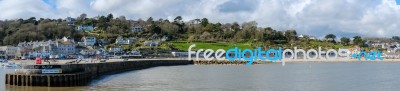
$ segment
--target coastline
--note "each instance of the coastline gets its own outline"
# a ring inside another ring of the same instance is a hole
[[[339,59],[331,60],[313,59],[314,60],[304,59],[288,59],[275,61],[271,61],[267,60],[265,61],[257,60],[259,61],[254,61],[255,64],[276,63],[281,63],[282,61],[287,62],[328,62],[326,63],[333,62],[400,62],[400,59],[392,59],[374,60],[370,60],[360,59],[362,60],[354,59],[343,59],[337,58]],[[122,59],[109,59],[105,61],[107,62],[93,61],[92,63],[91,59],[86,59],[82,60],[79,64],[98,63],[120,62],[127,61],[134,61],[153,60],[190,60],[187,58],[159,58],[155,59],[130,59],[126,60]],[[199,58],[198,60],[194,59],[190,59],[192,60],[196,63],[207,64],[243,64],[243,61],[237,61],[221,60],[223,61],[214,60],[208,61],[203,58]],[[67,62],[75,61],[75,59],[65,59],[63,60],[57,60],[56,62],[52,62],[49,64],[46,62],[41,62],[43,63],[38,65],[60,65],[67,64]],[[35,65],[35,61],[33,60],[12,60],[12,62],[15,62],[24,65]]]
[[[400,62],[400,59],[391,59],[375,60],[370,60],[360,59],[362,60],[354,59],[342,59],[328,60],[314,59],[315,60],[301,59],[293,59],[289,60],[282,60],[285,62]],[[283,62],[281,61],[275,61],[278,62]]]

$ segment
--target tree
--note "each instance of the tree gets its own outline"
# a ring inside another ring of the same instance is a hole
[[[297,32],[294,30],[287,30],[285,34],[285,36],[288,40],[289,41],[295,41],[297,37]]]
[[[209,22],[207,18],[203,18],[201,21],[201,25],[203,26],[207,26]]]
[[[336,37],[334,34],[329,34],[325,36],[325,39],[331,42],[334,42]]]
[[[345,45],[349,45],[350,43],[350,39],[346,37],[343,37],[339,40],[341,40],[341,44],[342,43]]]
[[[151,24],[155,23],[154,22],[152,17],[149,17],[146,22]]]
[[[108,25],[107,27],[107,20],[105,16],[100,16],[97,22],[96,27],[97,27],[101,30],[103,30],[107,29]]]
[[[113,13],[112,15],[111,13],[107,15],[107,19],[109,23],[113,18]]]
[[[397,42],[400,42],[400,37],[398,36],[393,36],[392,39],[393,40]]]
[[[174,22],[179,23],[182,21],[182,17],[181,16],[177,16],[174,20]]]
[[[353,39],[354,37],[353,42],[353,44],[356,45],[362,46],[363,45],[363,41],[361,37],[359,36],[354,36]]]
[[[78,20],[83,20],[87,18],[87,14],[83,13],[78,17]]]

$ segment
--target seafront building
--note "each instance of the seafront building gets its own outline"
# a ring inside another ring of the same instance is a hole
[[[17,55],[18,49],[17,47],[9,46],[1,46],[0,49],[1,52],[2,50],[2,54],[0,54],[1,55],[5,57],[3,58],[7,58],[6,59],[15,57]]]
[[[108,49],[103,49],[103,45],[106,45],[108,42],[104,39],[97,39],[96,37],[86,36],[81,38],[80,42],[75,42],[73,38],[68,37],[64,37],[60,39],[43,41],[39,41],[21,42],[15,47],[11,46],[4,46],[0,47],[0,58],[4,56],[4,57],[9,59],[12,58],[29,58],[31,59],[35,57],[39,57],[60,58],[67,58],[79,55],[81,55],[85,57],[93,57],[98,54],[108,54],[108,52],[115,53],[123,53],[124,49],[120,46],[112,46]],[[136,38],[131,37],[129,38],[124,38],[120,37],[116,40],[116,44],[126,45],[128,44],[132,44],[136,42]]]
[[[83,42],[78,42],[79,45],[84,46],[95,46],[93,45],[97,42],[96,37],[82,37],[81,41]]]

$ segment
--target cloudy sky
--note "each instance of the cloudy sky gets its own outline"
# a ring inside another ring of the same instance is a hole
[[[299,34],[306,34],[316,36],[322,36],[329,33],[335,34],[339,37],[344,36],[351,36],[358,35],[372,37],[390,37],[395,35],[400,36],[400,7],[395,0],[0,0],[0,20],[35,17],[50,18],[64,18],[69,16],[76,17],[85,12],[90,17],[112,13],[115,16],[123,15],[130,19],[146,19],[151,16],[156,19],[160,18],[172,20],[176,16],[180,15],[186,20],[205,17],[214,22],[228,23],[229,22],[237,22],[256,21],[258,26],[265,27],[269,26],[275,29],[283,30],[288,29],[293,29],[297,30]]]

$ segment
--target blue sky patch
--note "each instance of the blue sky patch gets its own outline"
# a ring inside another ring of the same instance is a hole
[[[399,5],[400,5],[400,0],[396,0],[396,4]]]
[[[56,4],[54,0],[41,0],[50,6],[52,10],[56,10]]]

